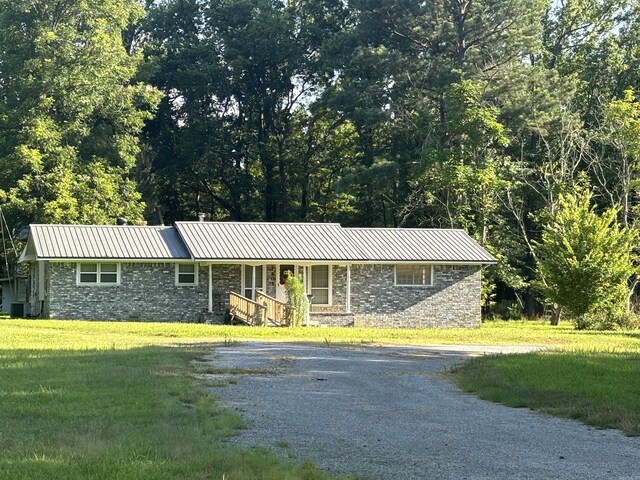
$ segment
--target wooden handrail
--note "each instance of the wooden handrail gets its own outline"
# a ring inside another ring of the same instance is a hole
[[[231,291],[230,294],[230,296],[234,296],[239,298],[242,299],[248,303],[255,305],[259,307],[263,307],[265,306],[256,301],[250,299],[239,294],[235,292]]]
[[[292,308],[294,308],[287,303],[276,299],[276,298],[270,296],[261,291],[257,291],[256,294],[256,298],[257,300],[258,296],[263,297],[268,300],[280,305],[284,306],[288,306]]]
[[[256,301],[264,305],[266,309],[266,319],[270,320],[278,325],[290,325],[295,315],[295,308],[288,304],[278,300],[262,292],[258,291],[256,294]]]
[[[230,312],[232,316],[236,317],[245,322],[254,325],[260,324],[266,326],[267,318],[267,307],[261,304],[234,292],[230,292]]]

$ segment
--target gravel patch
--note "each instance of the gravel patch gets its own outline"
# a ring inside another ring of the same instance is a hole
[[[626,437],[618,431],[594,429],[574,421],[550,417],[524,409],[514,409],[482,400],[462,392],[441,374],[471,355],[523,352],[536,347],[476,347],[462,346],[341,348],[275,343],[246,343],[216,348],[209,359],[216,368],[267,370],[273,374],[236,374],[236,384],[211,389],[223,405],[242,414],[248,427],[230,440],[244,447],[261,447],[298,460],[312,460],[321,468],[338,475],[355,474],[364,479],[604,479],[640,479],[640,437]]]

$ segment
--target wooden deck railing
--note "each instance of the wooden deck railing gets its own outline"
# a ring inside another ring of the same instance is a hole
[[[251,325],[262,325],[266,326],[267,319],[266,312],[267,308],[262,304],[251,300],[234,292],[230,292],[230,314],[233,320],[236,318]]]
[[[266,307],[266,318],[279,326],[290,326],[293,321],[295,313],[295,308],[286,303],[280,301],[259,291],[256,294],[256,302]]]

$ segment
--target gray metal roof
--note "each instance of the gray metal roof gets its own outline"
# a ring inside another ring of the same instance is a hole
[[[40,225],[36,224],[30,226],[30,233],[35,251],[35,255],[39,259],[190,259],[191,257],[186,247],[173,227],[150,226],[82,225]]]
[[[362,251],[365,258],[369,261],[389,262],[394,261],[454,262],[469,263],[496,263],[495,258],[479,245],[464,230],[446,229],[381,228],[345,228],[344,230],[356,246]]]
[[[271,260],[285,260],[334,261],[362,259],[362,252],[355,247],[343,228],[339,224],[305,223],[217,222],[176,222],[175,226],[195,259]]]
[[[26,260],[39,259],[66,259],[177,260],[181,259],[250,261],[255,260],[271,261],[360,262],[431,262],[494,263],[495,259],[462,230],[429,229],[343,228],[338,224],[305,223],[215,222],[177,222],[175,227],[147,226],[31,225],[29,241],[22,258]]]

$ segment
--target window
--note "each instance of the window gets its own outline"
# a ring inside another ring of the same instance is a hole
[[[264,276],[265,270],[262,265],[255,266],[245,265],[243,272],[243,295],[247,298],[254,300],[256,291],[264,291]]]
[[[331,305],[331,268],[327,265],[315,265],[311,267],[311,287],[310,292],[313,296],[311,303],[315,305]]]
[[[192,286],[197,285],[198,279],[198,270],[196,264],[176,264],[176,285],[183,286]]]
[[[118,264],[98,264],[99,274],[99,283],[104,284],[114,284],[118,283]]]
[[[432,267],[429,265],[396,265],[395,270],[395,285],[402,286],[428,286],[432,285]]]
[[[80,285],[118,285],[120,282],[120,265],[115,263],[79,263],[77,270],[77,283]]]

